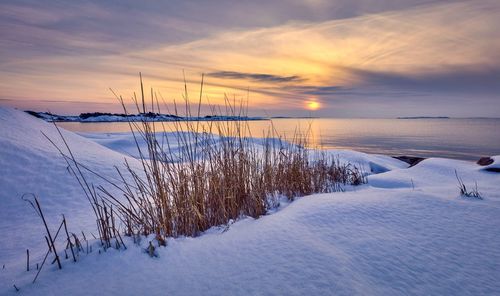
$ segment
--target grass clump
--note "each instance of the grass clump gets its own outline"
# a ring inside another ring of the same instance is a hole
[[[456,170],[455,171],[455,175],[457,179],[458,183],[459,191],[460,191],[460,195],[464,197],[473,198],[482,200],[483,198],[478,190],[478,186],[476,181],[475,183],[475,187],[471,189],[468,189],[463,181],[459,176]]]
[[[273,127],[257,143],[251,133],[246,121],[242,120],[247,114],[246,104],[243,100],[238,104],[225,97],[225,104],[222,108],[210,107],[213,116],[231,116],[232,120],[203,122],[195,121],[175,121],[169,134],[164,126],[159,130],[156,124],[146,120],[128,123],[139,153],[140,171],[125,162],[125,172],[119,171],[121,181],[105,180],[122,193],[115,195],[100,185],[96,190],[85,182],[81,181],[93,206],[98,222],[105,216],[96,210],[105,206],[113,210],[113,216],[117,215],[124,226],[125,234],[133,236],[154,234],[159,244],[165,244],[166,237],[195,236],[213,226],[222,225],[243,216],[260,217],[279,204],[279,198],[284,196],[291,200],[297,197],[315,193],[342,191],[345,185],[359,185],[366,182],[365,174],[359,167],[345,163],[330,155],[307,148],[308,133],[296,132],[290,140],[278,134]],[[185,87],[184,102],[185,114],[190,117],[193,110],[200,116],[203,85],[203,77],[198,103],[192,106]],[[134,100],[138,113],[147,113],[141,77],[141,102]],[[161,112],[157,95],[151,90],[151,112]],[[98,225],[102,231],[101,235],[108,235],[102,222]],[[121,102],[125,113],[129,113],[122,98],[117,96]],[[109,236],[116,236],[113,223]],[[179,107],[174,103],[175,116]]]

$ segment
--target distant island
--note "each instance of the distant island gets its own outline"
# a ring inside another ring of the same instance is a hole
[[[416,116],[412,117],[397,117],[397,119],[450,119],[450,117],[444,116]]]
[[[150,122],[171,121],[232,121],[241,120],[245,121],[260,120],[269,120],[265,117],[232,116],[216,116],[210,115],[197,117],[190,117],[168,114],[164,114],[149,112],[145,113],[133,114],[107,113],[96,112],[88,113],[82,113],[79,115],[59,115],[48,112],[38,112],[27,110],[26,113],[49,122],[128,122],[130,121],[135,122],[146,121]]]
[[[273,117],[269,117],[269,119],[318,119],[322,117],[312,116],[271,116]]]

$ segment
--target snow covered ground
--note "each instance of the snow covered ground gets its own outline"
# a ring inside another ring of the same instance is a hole
[[[62,271],[51,266],[43,271],[35,284],[30,284],[36,271],[25,272],[25,252],[29,247],[34,263],[43,255],[45,242],[39,218],[21,197],[25,192],[38,195],[53,228],[61,214],[65,213],[72,231],[95,232],[94,217],[75,179],[68,173],[65,162],[39,131],[46,133],[51,139],[58,140],[57,132],[52,125],[16,110],[0,108],[0,267],[0,295],[16,294],[14,283],[26,295],[281,295],[399,295],[403,294],[426,295],[500,295],[500,174],[488,171],[472,162],[433,158],[425,160],[410,169],[404,163],[386,156],[372,155],[350,151],[330,151],[343,159],[362,165],[370,172],[369,183],[346,192],[306,196],[282,207],[276,212],[256,220],[248,218],[233,223],[227,232],[215,227],[200,237],[171,239],[167,247],[158,249],[159,258],[149,258],[142,250],[149,240],[143,239],[141,248],[128,240],[126,251],[109,250],[106,254],[93,253],[81,256],[78,264],[64,259]],[[79,135],[63,131],[68,142],[79,160],[101,174],[115,177],[114,165],[121,166],[125,158],[133,165],[137,165],[130,144],[130,134]],[[469,188],[476,182],[484,200],[459,197],[455,169]],[[490,167],[500,167],[500,157],[496,156]],[[89,175],[92,181],[99,185],[99,178]]]

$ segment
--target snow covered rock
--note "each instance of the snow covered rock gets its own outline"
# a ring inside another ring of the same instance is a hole
[[[500,156],[496,155],[498,156],[494,156],[486,158],[481,158],[478,162],[478,164],[482,166],[481,170],[492,172],[500,173]]]

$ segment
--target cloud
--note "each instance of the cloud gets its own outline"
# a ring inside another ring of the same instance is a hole
[[[427,93],[440,92],[450,93],[489,94],[498,94],[500,91],[500,65],[470,65],[466,66],[452,66],[444,67],[435,71],[411,73],[403,73],[365,70],[352,68],[348,70],[352,75],[357,77],[365,87],[378,87],[382,86],[395,90],[402,89]]]
[[[316,95],[320,96],[327,95],[333,95],[341,93],[345,93],[349,90],[341,86],[319,86],[304,85],[300,86],[294,86],[286,88],[288,90],[287,91],[300,93],[306,95]]]
[[[466,109],[468,105],[456,99],[459,93],[488,102],[498,110],[500,103],[499,97],[500,59],[500,3],[496,0],[461,1],[401,0],[374,1],[370,0],[305,1],[293,0],[259,0],[248,2],[224,0],[213,2],[182,1],[178,2],[84,1],[67,4],[49,1],[44,3],[25,1],[5,1],[0,4],[0,31],[3,41],[0,47],[0,86],[3,98],[32,98],[98,102],[105,100],[110,86],[126,96],[136,90],[138,71],[143,72],[147,84],[162,91],[168,101],[179,97],[183,88],[182,74],[185,69],[187,79],[195,82],[202,73],[208,73],[204,90],[212,102],[228,93],[244,97],[250,88],[250,107],[279,111],[285,108],[301,110],[303,101],[313,97],[321,100],[324,110],[333,110],[341,103],[352,114],[359,111],[363,102],[373,110],[376,102],[385,112],[397,112],[397,108],[385,108],[386,104],[407,106],[416,98],[428,107],[433,106],[431,98],[438,97],[445,103]]]
[[[296,75],[290,76],[282,76],[270,74],[254,73],[247,73],[231,71],[218,71],[216,72],[212,72],[207,74],[207,76],[228,79],[238,79],[251,80],[261,82],[275,83],[296,82],[301,82],[305,80],[305,79],[301,77]]]

